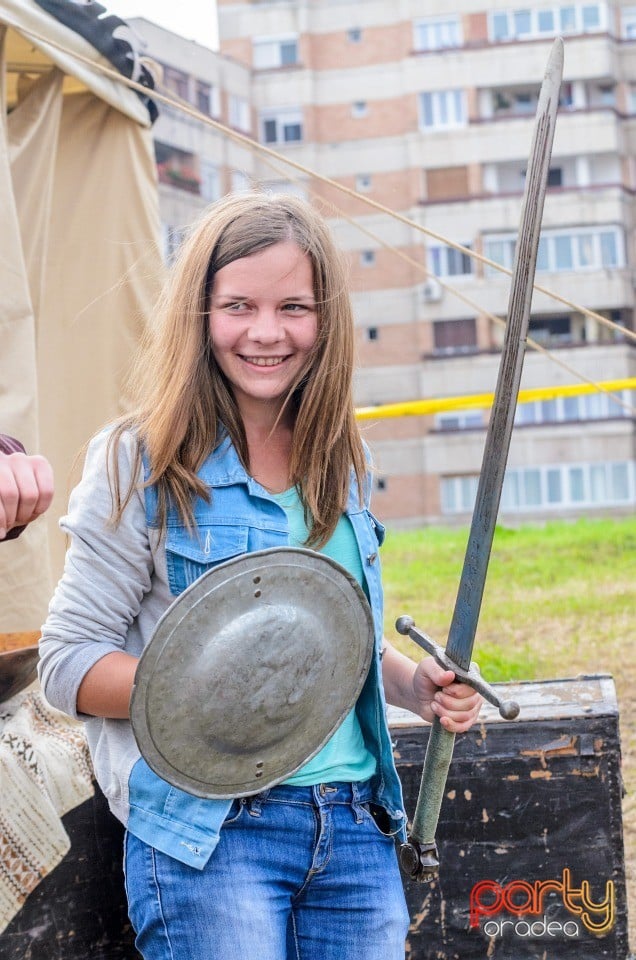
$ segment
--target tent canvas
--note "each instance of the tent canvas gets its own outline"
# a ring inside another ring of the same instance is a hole
[[[125,381],[131,356],[150,315],[161,279],[160,224],[151,125],[154,105],[128,87],[100,72],[97,65],[113,66],[83,34],[96,38],[103,29],[103,50],[123,52],[124,72],[148,83],[128,26],[94,2],[87,7],[68,0],[0,0],[0,71],[3,108],[0,129],[0,201],[3,227],[0,240],[0,431],[19,437],[29,452],[41,452],[52,461],[56,477],[56,499],[47,516],[30,526],[19,540],[0,548],[0,631],[36,631],[44,620],[53,585],[61,573],[65,544],[57,522],[65,510],[81,448],[98,428],[126,409]]]

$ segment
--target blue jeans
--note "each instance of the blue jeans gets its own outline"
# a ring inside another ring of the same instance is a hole
[[[383,811],[370,807],[368,785],[336,783],[306,787],[278,786],[253,797],[234,802],[221,831],[221,840],[202,872],[161,853],[127,832],[125,858],[126,883],[130,916],[137,935],[136,946],[146,960],[404,960],[408,917],[393,838],[383,833]]]

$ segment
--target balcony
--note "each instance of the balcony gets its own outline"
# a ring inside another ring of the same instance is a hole
[[[158,164],[157,167],[159,183],[171,186],[191,194],[200,195],[201,181],[199,177],[191,170],[187,169],[181,169],[176,166],[170,166],[166,164]]]

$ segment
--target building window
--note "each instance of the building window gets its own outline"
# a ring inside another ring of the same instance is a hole
[[[476,321],[474,316],[457,320],[439,320],[433,322],[434,355],[447,355],[471,353],[475,352],[477,348],[477,342]]]
[[[469,429],[478,429],[483,428],[484,424],[483,413],[480,409],[471,411],[452,413],[440,413],[435,416],[435,428],[440,431],[457,431]]]
[[[366,101],[357,101],[352,104],[351,113],[353,118],[362,118],[367,116],[368,112],[368,107]]]
[[[495,89],[491,91],[492,115],[499,120],[503,117],[514,117],[526,114],[535,113],[539,100],[539,91],[537,87],[530,87],[526,89],[515,90],[508,88]],[[572,83],[562,83],[559,95],[559,106],[571,108],[574,106],[574,96]]]
[[[231,192],[234,194],[249,192],[252,188],[251,180],[245,172],[234,168],[231,173]]]
[[[249,101],[245,98],[230,94],[229,99],[229,123],[231,127],[246,132],[251,132],[251,114]]]
[[[537,10],[537,32],[540,34],[554,34],[556,29],[555,23],[556,25],[555,11],[552,9]]]
[[[253,40],[253,64],[255,69],[269,69],[295,65],[299,63],[298,48],[298,39],[296,35],[286,35],[277,37],[257,38]]]
[[[617,268],[624,265],[624,251],[622,234],[618,227],[588,228],[570,232],[551,230],[545,231],[540,239],[537,260],[537,271],[550,271],[554,272],[583,269]],[[484,253],[486,257],[510,269],[513,265],[516,236],[486,237],[484,243]],[[486,273],[492,276],[498,271],[486,266]]]
[[[455,16],[443,18],[433,17],[414,21],[414,46],[416,51],[438,50],[444,48],[461,46],[462,40],[459,18]]]
[[[606,3],[581,3],[575,4],[567,3],[547,5],[538,9],[518,8],[489,14],[489,37],[491,41],[500,42],[529,39],[559,34],[572,34],[600,32],[606,29]],[[625,17],[622,27],[625,31]]]
[[[361,42],[362,38],[362,30],[359,28],[352,28],[347,31],[347,38],[348,42],[357,44]]]
[[[442,513],[446,514],[457,513],[468,513],[472,511],[475,501],[478,483],[478,476],[473,475],[454,476],[442,477],[440,486],[441,504]]]
[[[376,258],[375,251],[369,249],[360,251],[360,261],[361,265],[366,267],[373,266],[375,263]]]
[[[538,103],[539,89],[534,87],[521,89],[498,89],[492,91],[492,101],[493,115],[498,119],[503,117],[535,114]]]
[[[473,274],[473,262],[471,257],[467,254],[448,246],[431,246],[428,251],[428,261],[434,274],[439,277],[446,277],[468,275]],[[464,244],[470,250],[471,244]]]
[[[370,191],[372,187],[372,179],[371,175],[367,174],[357,174],[355,182],[355,188],[357,192],[365,193]]]
[[[636,7],[627,7],[622,12],[622,33],[624,38],[629,39],[636,39]]]
[[[194,194],[200,194],[201,180],[195,155],[155,140],[154,146],[159,183],[167,185]]]
[[[616,506],[634,503],[636,499],[636,468],[633,461],[560,465],[508,469],[505,476],[501,500],[501,511],[558,510],[569,506],[580,507]],[[474,476],[447,476],[440,479],[442,514],[468,513],[473,510],[476,495],[478,478]]]
[[[636,403],[636,393],[625,389],[616,394],[623,403],[619,403],[606,393],[602,392],[572,396],[562,396],[551,399],[518,404],[515,415],[515,425],[539,425],[544,423],[589,421],[596,420],[630,417],[629,407]],[[531,332],[532,338],[539,339],[535,333]]]
[[[201,81],[196,81],[196,105],[198,110],[209,117],[211,114],[211,86],[208,84]]]
[[[379,331],[377,327],[373,326],[372,327],[368,327],[366,332],[367,334],[367,339],[370,341],[377,341],[379,338]]]
[[[550,344],[554,345],[574,342],[575,338],[572,328],[570,315],[565,314],[553,316],[545,316],[539,315],[530,318],[529,329],[529,337],[544,345]]]
[[[539,508],[558,508],[572,506],[616,506],[633,502],[635,497],[634,462],[610,462],[544,466],[537,468],[521,468],[509,470],[506,475],[502,491],[501,510],[527,510]]]
[[[269,112],[261,114],[261,132],[262,142],[268,144],[301,142],[303,138],[302,113],[301,109],[281,110],[274,112]]]
[[[447,90],[421,93],[419,98],[420,112],[420,128],[425,129],[442,129],[462,126],[466,124],[466,114],[464,94],[462,90]]]
[[[588,4],[581,7],[581,20],[584,32],[595,32],[601,29],[601,16],[600,9],[598,4]]]
[[[201,179],[200,194],[208,202],[213,202],[219,199],[221,195],[220,176],[219,170],[217,166],[209,161],[201,159],[200,164]]]
[[[615,84],[598,84],[596,95],[591,98],[592,102],[591,105],[597,105],[613,107],[616,101],[615,92]]]
[[[163,82],[165,87],[174,93],[180,98],[184,100],[188,100],[188,75],[179,70],[167,65],[163,65]]]

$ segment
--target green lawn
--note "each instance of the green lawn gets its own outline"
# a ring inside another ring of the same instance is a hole
[[[545,679],[603,672],[613,673],[617,680],[627,658],[634,671],[636,654],[633,650],[636,606],[636,516],[617,520],[584,520],[496,530],[473,656],[489,681]],[[404,613],[412,616],[418,627],[444,646],[454,606],[468,533],[467,529],[424,528],[416,531],[389,531],[382,552],[385,589],[385,630],[392,643],[416,659],[424,655],[411,640],[397,636],[394,626],[396,618]]]

